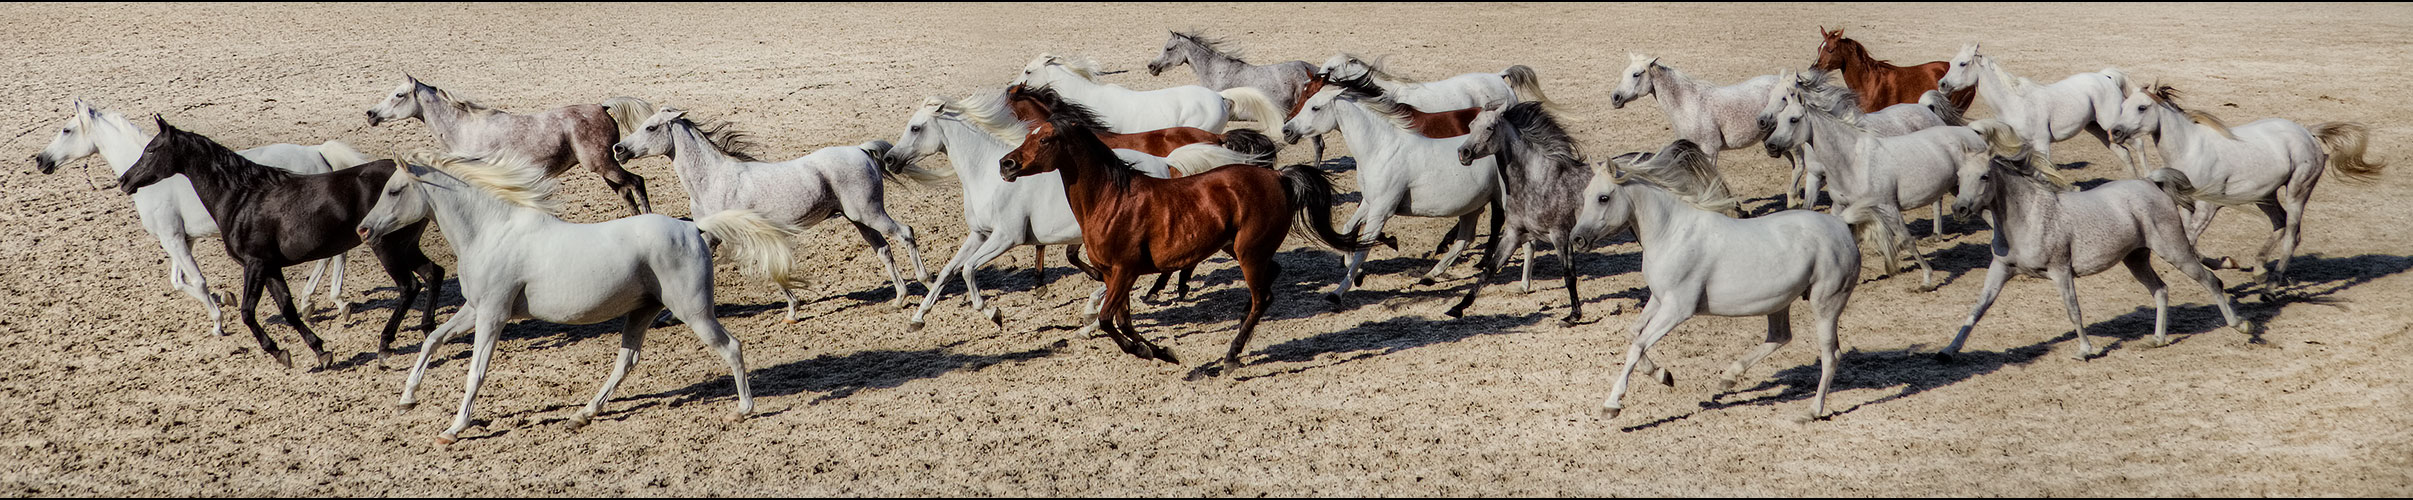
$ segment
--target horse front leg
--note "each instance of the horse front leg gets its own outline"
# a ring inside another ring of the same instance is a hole
[[[2052,268],[2048,268],[2046,274],[2061,291],[2069,317],[2073,324],[2073,330],[2078,340],[2079,351],[2073,358],[2084,362],[2094,355],[2095,350],[2084,330],[2080,306],[2076,296],[2074,281],[2074,271],[2065,264]]]
[[[259,270],[266,265],[246,265],[243,280],[243,293],[240,306],[239,317],[244,325],[252,332],[261,348],[281,365],[287,368],[292,366],[288,353],[278,347],[276,343],[266,335],[264,329],[256,317],[256,308],[269,273],[276,272]]]
[[[1989,264],[1986,280],[1977,302],[1962,326],[1946,346],[1934,355],[1940,361],[1950,360],[1962,347],[1971,332],[1997,298],[2000,291],[2011,274],[2006,261],[1998,257]]]
[[[1475,299],[1488,280],[1496,274],[1496,270],[1513,257],[1513,253],[1501,251],[1499,246],[1494,246],[1481,262],[1481,267],[1474,282],[1470,284],[1467,292],[1458,303],[1444,313],[1453,318],[1463,318],[1464,311]],[[1502,231],[1499,240],[1492,243],[1496,245],[1503,244],[1513,246],[1522,242],[1524,237],[1520,227],[1511,226]]]
[[[926,315],[932,309],[944,290],[948,277],[960,266],[974,249],[985,242],[985,234],[975,231],[968,233],[959,245],[957,252],[944,264],[929,288],[921,304],[910,318],[908,324],[908,332],[918,331],[926,325]],[[968,293],[977,294],[976,284],[966,276],[965,282],[968,288]]]
[[[1678,325],[1690,317],[1694,309],[1693,294],[1668,294],[1652,293],[1656,298],[1646,305],[1642,314],[1643,318],[1635,323],[1635,340],[1630,346],[1621,372],[1601,410],[1603,418],[1614,419],[1624,410],[1621,401],[1628,388],[1631,375],[1643,364],[1648,348],[1669,333]]]
[[[434,352],[439,345],[457,338],[461,334],[472,329],[478,315],[470,304],[465,303],[456,310],[455,315],[425,337],[411,369],[407,376],[397,407],[397,415],[402,414],[415,407],[417,403],[415,396],[416,390],[422,382]]]
[[[210,290],[206,278],[193,254],[190,239],[182,234],[162,234],[157,237],[161,245],[170,257],[169,282],[172,287],[199,301],[208,313],[212,322],[212,333],[217,336],[224,336],[228,334],[224,326],[223,310],[218,296]]]
[[[316,361],[315,370],[328,368],[332,363],[332,354],[326,351],[321,340],[309,327],[307,323],[296,309],[287,285],[283,280],[281,272],[270,271],[269,279],[265,281],[265,287],[286,319],[288,324],[299,332],[305,344],[311,351]]]
[[[506,307],[482,308],[477,320],[471,362],[464,389],[464,395],[450,426],[436,437],[435,442],[440,445],[450,445],[457,441],[459,433],[467,428],[471,422],[470,417],[475,397],[482,387],[488,371],[496,342],[507,318]]]
[[[1421,286],[1434,283],[1474,240],[1476,227],[1483,212],[1477,211],[1460,216],[1447,241],[1448,249],[1436,262],[1433,268],[1419,278],[1416,284]],[[1495,272],[1499,266],[1495,265],[1485,268],[1486,277],[1490,273]],[[1495,224],[1495,234],[1498,230],[1499,225]]]

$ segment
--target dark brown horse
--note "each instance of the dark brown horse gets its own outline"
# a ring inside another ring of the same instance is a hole
[[[1129,298],[1137,277],[1191,268],[1221,250],[1238,261],[1250,293],[1250,307],[1224,359],[1198,368],[1192,376],[1215,375],[1239,366],[1239,355],[1269,306],[1280,267],[1273,257],[1301,214],[1317,244],[1350,252],[1367,246],[1354,234],[1340,234],[1332,229],[1333,190],[1324,173],[1308,165],[1291,165],[1278,171],[1235,164],[1180,178],[1160,179],[1141,174],[1116,156],[1094,131],[1103,128],[1088,110],[1077,104],[1061,103],[1048,121],[1034,124],[1024,143],[1000,161],[1001,174],[1009,183],[1023,176],[1061,170],[1068,200],[1082,228],[1083,244],[1108,286],[1100,317],[1102,328],[1127,354],[1179,364],[1174,353],[1145,339],[1131,324]]]
[[[1828,31],[1820,28],[1824,40],[1818,50],[1816,62],[1810,68],[1831,71],[1841,71],[1848,86],[1862,96],[1861,103],[1864,112],[1873,113],[1895,104],[1916,103],[1926,91],[1939,89],[1937,83],[1950,68],[1947,61],[1934,61],[1913,66],[1897,66],[1870,56],[1866,48],[1854,40],[1842,37],[1843,29]],[[1975,87],[1949,92],[1948,97],[1955,108],[1965,110],[1974,102]]]
[[[244,266],[241,318],[264,350],[282,364],[291,367],[290,355],[267,336],[254,314],[263,289],[270,294],[289,325],[298,331],[320,367],[327,368],[333,360],[293,304],[282,272],[284,268],[338,255],[363,243],[355,228],[375,202],[398,165],[387,159],[320,174],[297,174],[258,164],[201,135],[174,128],[158,118],[159,132],[144,149],[141,158],[118,179],[121,191],[129,194],[175,175],[185,175],[218,226],[230,256]],[[420,330],[433,332],[432,316],[445,271],[424,256],[419,245],[425,222],[400,229],[373,242],[373,251],[402,294],[383,329],[377,349],[380,360],[388,354],[397,327],[423,287],[428,295]]]

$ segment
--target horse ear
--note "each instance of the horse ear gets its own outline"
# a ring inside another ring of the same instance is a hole
[[[162,115],[155,113],[154,118],[156,126],[160,129],[161,133],[164,134],[168,131],[175,130],[169,123],[165,121]]]

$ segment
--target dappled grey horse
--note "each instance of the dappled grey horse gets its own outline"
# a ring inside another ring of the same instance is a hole
[[[1726,393],[1749,367],[1791,340],[1789,311],[1794,300],[1806,299],[1817,334],[1821,373],[1810,418],[1825,416],[1825,400],[1839,359],[1837,325],[1858,280],[1861,259],[1848,226],[1833,216],[1798,209],[1749,219],[1730,218],[1686,202],[1654,184],[1607,171],[1596,173],[1583,193],[1573,235],[1580,241],[1596,242],[1631,226],[1643,249],[1641,270],[1652,297],[1632,326],[1636,338],[1627,351],[1626,363],[1602,410],[1611,419],[1622,412],[1621,400],[1637,368],[1672,386],[1673,374],[1649,361],[1647,350],[1681,323],[1699,313],[1720,316],[1765,316],[1769,326],[1765,342],[1728,367],[1717,390]],[[1669,154],[1656,155],[1649,162],[1708,162],[1707,153],[1681,138]]]
[[[1946,359],[1957,353],[2012,274],[2049,277],[2060,289],[2080,347],[2074,358],[2085,360],[2095,352],[2081,316],[2074,278],[2099,273],[2117,264],[2123,265],[2153,294],[2157,310],[2153,346],[2167,345],[2168,295],[2166,287],[2151,266],[2150,256],[2157,256],[2206,288],[2231,328],[2246,331],[2220,281],[2202,262],[2183,231],[2177,207],[2190,202],[2194,190],[2183,173],[2167,168],[2148,173],[2147,179],[2113,181],[2082,192],[2073,192],[2044,166],[2042,157],[2023,145],[2012,156],[1964,167],[1958,172],[1959,193],[1953,216],[1966,220],[1988,210],[1994,229],[1986,282],[1967,320],[1937,357]]]
[[[1548,240],[1559,255],[1571,312],[1560,320],[1570,326],[1581,319],[1582,304],[1570,253],[1574,251],[1571,232],[1582,191],[1592,175],[1575,141],[1538,102],[1527,101],[1502,109],[1484,109],[1469,125],[1469,133],[1457,152],[1460,165],[1471,165],[1480,157],[1494,157],[1503,187],[1503,202],[1495,207],[1506,213],[1483,267],[1463,299],[1446,312],[1450,317],[1462,317],[1464,309],[1472,303],[1487,279],[1513,255],[1508,249],[1523,247],[1529,238]],[[1528,279],[1534,265],[1529,257],[1525,266]]]
[[[543,169],[547,178],[557,176],[577,164],[595,172],[639,214],[652,212],[642,177],[624,170],[608,149],[638,121],[654,113],[652,105],[636,98],[615,97],[602,104],[579,104],[527,115],[504,112],[455,95],[406,75],[406,80],[366,112],[369,125],[412,118],[421,119],[450,154],[466,157],[483,157],[506,153]]]
[[[1776,75],[1762,75],[1732,85],[1720,86],[1693,78],[1673,68],[1659,63],[1658,58],[1630,53],[1630,62],[1611,96],[1611,107],[1621,109],[1625,104],[1647,96],[1656,96],[1676,137],[1694,142],[1710,153],[1713,161],[1717,152],[1747,147],[1761,142],[1765,135],[1756,126],[1756,116],[1764,107],[1770,94],[1780,82]]]

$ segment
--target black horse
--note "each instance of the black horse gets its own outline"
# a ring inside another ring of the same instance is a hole
[[[281,271],[287,267],[335,256],[363,243],[355,228],[377,200],[384,185],[398,166],[393,160],[382,160],[320,174],[296,174],[255,163],[206,137],[177,129],[155,116],[160,133],[145,146],[141,158],[118,179],[121,190],[128,194],[175,175],[186,175],[220,229],[228,254],[244,267],[241,318],[265,351],[289,368],[289,354],[268,337],[254,315],[263,288],[272,295],[283,315],[315,355],[320,369],[332,364],[332,357],[297,312]],[[422,289],[427,288],[427,301],[420,329],[430,333],[434,328],[432,317],[445,270],[428,259],[418,246],[425,223],[398,230],[371,243],[384,270],[393,278],[402,296],[383,329],[378,348],[379,359],[393,352],[389,347],[401,320]]]

